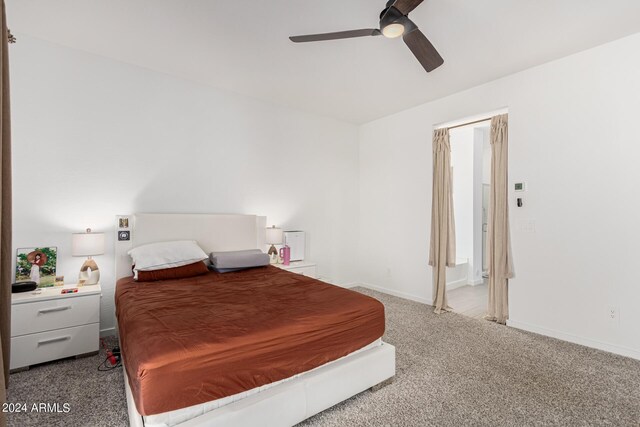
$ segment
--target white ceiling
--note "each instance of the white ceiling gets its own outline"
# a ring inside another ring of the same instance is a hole
[[[409,15],[437,48],[445,60],[444,66],[427,75],[400,39],[373,37],[295,45],[287,39],[292,35],[377,27],[379,14],[386,0],[71,0],[6,0],[9,26],[15,34],[24,34],[275,103],[355,123],[362,123],[381,117],[640,31],[640,0],[427,0]]]

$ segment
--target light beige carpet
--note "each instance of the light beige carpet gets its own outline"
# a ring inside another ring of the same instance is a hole
[[[431,307],[357,287],[360,292],[376,297],[386,305],[387,329],[384,339],[397,347],[397,374],[393,383],[375,392],[366,391],[304,422],[303,426],[621,426],[640,427],[640,361],[625,358],[456,314],[434,315]],[[9,425],[17,426],[126,426],[128,422],[121,370],[99,373],[95,367],[103,360],[102,355],[77,360],[71,359],[38,366],[28,371],[10,375],[9,402],[70,402],[71,412],[58,414],[44,413],[9,414]]]
[[[308,426],[621,426],[640,427],[640,361],[626,358],[480,320],[452,313],[434,315],[432,307],[357,287],[360,292],[376,297],[386,305],[387,329],[384,339],[397,347],[397,374],[394,382],[376,392],[365,392],[316,416],[301,425]]]

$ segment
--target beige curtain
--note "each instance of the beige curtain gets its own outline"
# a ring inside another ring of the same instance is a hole
[[[489,287],[488,311],[486,319],[505,324],[508,317],[508,279],[514,277],[510,240],[508,205],[508,114],[492,117],[491,124],[491,134],[490,139],[492,152],[491,173],[491,182],[487,242]]]
[[[446,267],[455,266],[455,232],[453,206],[449,130],[445,129],[436,129],[433,135],[433,180],[432,203],[431,234],[429,263],[433,268],[433,298],[434,312],[439,314],[452,309],[447,305],[446,291]]]
[[[5,390],[8,383],[10,348],[10,330],[11,288],[12,244],[11,240],[12,224],[11,216],[12,212],[11,175],[11,152],[9,94],[9,76],[7,28],[4,0],[0,0],[0,6],[2,10],[2,36],[0,62],[1,83],[0,94],[0,138],[0,223],[0,332],[1,354],[0,358],[3,368],[0,373],[0,387],[2,400],[6,399]],[[6,421],[2,413],[0,420],[0,424],[4,425]]]

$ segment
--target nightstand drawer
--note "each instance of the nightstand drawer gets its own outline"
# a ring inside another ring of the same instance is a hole
[[[99,347],[99,323],[93,323],[93,324],[15,337],[11,337],[11,356],[10,369],[14,369],[80,354],[98,351]]]
[[[306,261],[299,261],[295,262],[291,262],[289,265],[279,264],[274,265],[274,266],[292,273],[298,274],[306,276],[313,278],[317,278],[317,268],[316,264]]]
[[[12,318],[11,323],[12,337],[70,327],[99,322],[99,315],[100,295],[90,295],[89,296],[61,298],[50,300],[20,304],[13,304],[12,309]]]

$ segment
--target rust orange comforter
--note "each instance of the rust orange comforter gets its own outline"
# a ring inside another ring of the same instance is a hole
[[[186,279],[139,283],[128,277],[118,281],[115,298],[120,341],[129,382],[138,412],[143,415],[151,415],[182,408],[221,398],[293,376],[342,357],[371,343],[383,335],[385,323],[383,305],[373,298],[270,266],[222,274],[211,272],[205,275]]]

